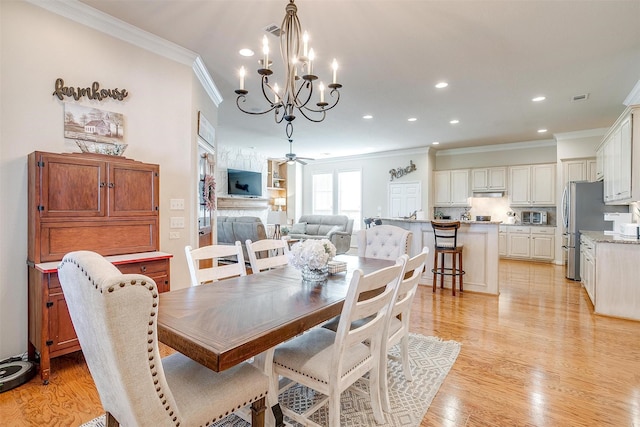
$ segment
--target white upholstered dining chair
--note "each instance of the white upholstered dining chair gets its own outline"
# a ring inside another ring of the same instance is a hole
[[[360,270],[354,271],[341,313],[337,333],[325,328],[315,328],[276,347],[274,352],[272,381],[274,390],[278,389],[279,375],[324,394],[326,396],[302,414],[281,404],[283,413],[292,419],[304,425],[319,426],[308,418],[328,401],[329,409],[329,427],[338,427],[340,423],[340,394],[365,374],[369,373],[371,407],[377,424],[384,422],[380,392],[381,388],[379,381],[383,333],[388,320],[393,297],[408,257],[404,255],[394,265],[366,275]],[[364,318],[371,318],[358,328],[350,328],[351,324]],[[369,346],[363,343],[369,341]]]
[[[106,416],[107,426],[194,426],[211,425],[248,404],[252,404],[252,423],[259,422],[265,415],[265,398],[270,380],[261,370],[248,363],[242,363],[219,374],[177,352],[161,360],[158,343],[157,328],[159,296],[155,282],[146,276],[137,274],[121,274],[119,270],[100,255],[89,251],[78,251],[66,254],[57,269],[71,318],[87,364],[98,391]]]
[[[270,269],[288,265],[289,259],[288,255],[290,251],[288,241],[281,239],[264,239],[253,242],[247,239],[245,243],[250,263],[253,274]]]
[[[360,230],[357,235],[358,256],[379,259],[395,260],[402,255],[410,252],[412,232],[396,226],[382,224],[374,227]]]
[[[246,275],[245,261],[243,254],[243,250],[240,242],[236,241],[234,245],[210,245],[194,249],[190,246],[185,246],[185,253],[190,273],[191,285],[196,286],[204,283],[213,282],[229,277],[242,276]],[[211,267],[202,267],[199,261],[207,261],[211,261]],[[229,263],[218,264],[220,259],[226,259],[230,261]]]

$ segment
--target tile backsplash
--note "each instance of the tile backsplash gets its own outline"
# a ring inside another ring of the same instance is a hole
[[[468,211],[472,220],[477,216],[481,215],[485,216],[490,215],[493,221],[499,221],[506,222],[508,217],[507,212],[516,212],[516,223],[521,222],[521,212],[527,210],[547,212],[548,225],[552,226],[556,226],[560,221],[557,215],[557,209],[555,206],[551,207],[533,207],[529,208],[523,207],[510,207],[508,197],[500,198],[470,198],[471,207]],[[468,209],[459,207],[453,207],[449,208],[434,208],[433,214],[434,218],[438,212],[449,216],[455,220],[459,218]]]

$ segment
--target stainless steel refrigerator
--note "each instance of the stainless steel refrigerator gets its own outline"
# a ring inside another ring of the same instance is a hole
[[[566,278],[574,280],[581,280],[580,273],[580,230],[599,231],[612,230],[612,222],[604,220],[604,214],[611,212],[629,212],[628,206],[621,206],[605,205],[603,199],[603,182],[571,181],[566,187],[563,194],[561,211],[563,223],[563,247],[567,256]]]

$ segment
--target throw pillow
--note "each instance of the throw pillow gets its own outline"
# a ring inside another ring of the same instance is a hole
[[[290,234],[305,234],[306,232],[307,223],[305,222],[301,222],[303,223],[297,223],[293,225],[290,231]]]

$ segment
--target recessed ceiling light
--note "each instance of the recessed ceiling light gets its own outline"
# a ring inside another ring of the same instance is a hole
[[[436,88],[440,89],[444,88],[448,86],[448,83],[446,82],[440,82],[435,85]]]
[[[544,133],[547,132],[547,129],[540,129],[536,132],[540,133]]]
[[[241,56],[250,57],[254,55],[254,51],[250,49],[246,48],[244,48],[240,50],[239,53]]]
[[[407,120],[410,122],[415,122],[417,119],[418,118],[412,117]]]
[[[544,96],[539,96],[532,98],[532,101],[535,102],[540,102],[545,100],[547,98]]]
[[[371,119],[374,117],[371,115],[365,115],[361,118],[366,119]]]
[[[437,145],[441,144],[437,141],[435,141],[431,143],[433,144],[431,145]]]
[[[458,124],[459,122],[459,120],[455,119],[452,120],[448,123],[453,124]]]

